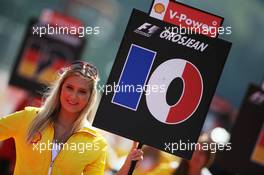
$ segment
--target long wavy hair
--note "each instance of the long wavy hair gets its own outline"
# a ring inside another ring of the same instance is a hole
[[[94,106],[96,102],[97,98],[97,83],[99,79],[97,74],[94,79],[87,75],[87,70],[85,70],[85,67],[77,69],[73,68],[70,66],[60,70],[59,72],[59,76],[52,86],[49,87],[47,92],[43,95],[43,103],[40,108],[37,115],[30,125],[27,136],[27,142],[31,141],[36,133],[42,131],[47,128],[49,124],[54,124],[59,113],[61,108],[60,95],[62,86],[66,78],[75,75],[81,76],[89,81],[89,88],[91,91],[89,99],[87,104],[81,112],[79,116],[75,121],[72,128],[71,133],[75,132],[82,128],[87,122],[92,122],[94,115]],[[84,62],[80,63],[92,65],[91,64]]]

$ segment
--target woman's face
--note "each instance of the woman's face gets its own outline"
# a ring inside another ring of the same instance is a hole
[[[86,79],[80,75],[73,75],[68,77],[67,77],[64,82],[61,89],[60,100],[62,109],[70,113],[78,113],[82,111],[87,104],[88,103],[91,91],[89,87],[89,83],[87,79]]]

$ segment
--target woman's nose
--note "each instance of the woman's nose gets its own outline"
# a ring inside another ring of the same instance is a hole
[[[77,100],[78,96],[78,93],[74,91],[73,92],[72,91],[70,95],[71,99],[72,100]]]

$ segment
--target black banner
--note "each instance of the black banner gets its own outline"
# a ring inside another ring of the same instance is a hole
[[[235,124],[232,129],[231,138],[230,142],[232,145],[231,151],[225,152],[222,153],[222,160],[220,163],[230,171],[235,172],[241,174],[263,175],[264,169],[263,163],[264,151],[264,145],[261,136],[263,137],[261,133],[263,132],[262,128],[264,120],[264,91],[256,85],[250,85],[245,96],[236,120]],[[262,162],[260,159],[262,156]]]
[[[224,66],[231,44],[221,39],[215,39],[200,35],[183,35],[175,33],[174,29],[178,28],[172,24],[166,23],[151,17],[144,13],[137,10],[133,10],[111,72],[93,124],[94,126],[159,149],[175,155],[190,159],[193,151],[188,145],[197,141],[218,81]]]
[[[51,28],[54,34],[47,34],[47,33],[40,35],[36,33],[34,29],[40,29],[42,28],[48,31],[48,24],[32,19],[29,23],[27,27],[26,33],[15,63],[13,67],[10,79],[9,84],[17,86],[29,91],[36,95],[41,95],[46,86],[53,82],[57,77],[57,72],[60,68],[68,65],[79,57],[85,43],[85,39],[74,36],[63,34],[56,34],[54,31],[55,26]]]

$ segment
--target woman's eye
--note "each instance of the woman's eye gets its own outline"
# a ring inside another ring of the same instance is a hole
[[[66,86],[66,87],[68,90],[72,90],[74,88],[70,86]]]
[[[82,94],[86,94],[88,92],[86,91],[78,91]]]

